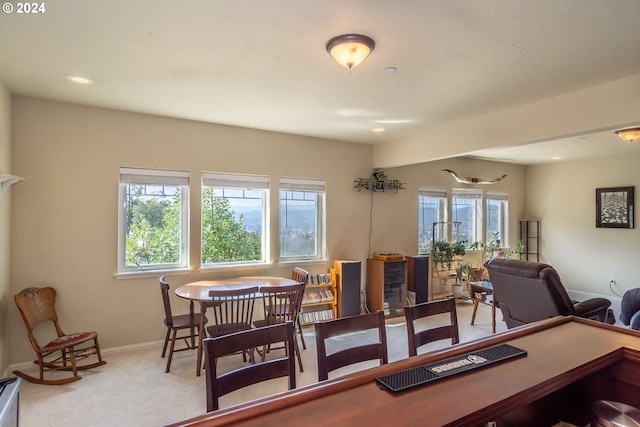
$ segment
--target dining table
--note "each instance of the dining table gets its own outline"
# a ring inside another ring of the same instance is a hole
[[[243,276],[217,280],[204,280],[187,283],[175,289],[175,294],[180,298],[191,301],[190,308],[192,315],[194,310],[193,303],[196,302],[200,304],[200,311],[201,315],[198,333],[197,359],[196,374],[198,377],[201,372],[203,357],[203,341],[206,337],[205,322],[205,315],[208,304],[212,303],[212,299],[209,295],[209,291],[214,290],[234,290],[255,287],[259,288],[256,297],[261,297],[260,290],[267,287],[272,287],[289,286],[297,284],[297,281],[287,278],[263,276]]]

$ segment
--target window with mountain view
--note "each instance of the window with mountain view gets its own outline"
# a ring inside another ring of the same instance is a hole
[[[453,241],[464,241],[467,246],[477,241],[482,241],[482,207],[481,203],[482,197],[482,191],[471,189],[452,189],[452,214],[451,212],[452,221],[460,221],[460,226],[458,232],[459,236],[452,236]]]
[[[441,228],[437,227],[434,229],[434,223],[447,221],[447,191],[444,189],[422,188],[419,190],[418,205],[418,253],[423,254],[430,252],[433,240],[447,239],[447,236],[442,236],[438,235]],[[434,230],[436,235],[434,237]]]
[[[269,183],[269,177],[264,176],[216,173],[204,173],[202,180],[202,198],[201,257],[202,267],[256,263],[265,263],[267,259],[266,229],[267,219],[267,206]]]
[[[126,168],[121,168],[119,190],[119,219],[118,272],[123,273],[138,271],[188,268],[188,217],[189,195],[189,177],[187,172]]]
[[[279,248],[280,261],[288,261],[314,259],[323,259],[325,250],[324,217],[324,207],[325,185],[324,181],[303,179],[280,178],[280,240]]]
[[[486,204],[486,212],[485,241],[489,242],[492,236],[497,233],[501,240],[503,246],[508,245],[508,197],[507,193],[497,192],[486,192],[485,196]]]

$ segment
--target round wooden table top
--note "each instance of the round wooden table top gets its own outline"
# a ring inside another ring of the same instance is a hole
[[[217,280],[206,280],[188,283],[175,289],[176,295],[181,298],[196,301],[206,302],[212,300],[209,296],[209,291],[213,289],[224,290],[233,290],[257,286],[258,288],[269,287],[288,286],[297,284],[296,280],[278,277],[254,276],[248,276],[244,277],[239,277]]]

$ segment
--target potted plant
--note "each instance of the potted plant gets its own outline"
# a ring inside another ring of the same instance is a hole
[[[499,237],[500,232],[494,232],[491,237],[487,243],[480,241],[473,242],[470,246],[470,249],[475,250],[482,250],[481,263],[489,260],[496,256],[500,256],[502,254],[501,241]]]
[[[466,281],[473,281],[477,280],[476,274],[470,262],[467,262],[460,265],[456,270],[456,276],[457,282],[451,285],[453,296],[456,298],[460,298],[462,295],[463,283]]]
[[[454,254],[452,244],[448,242],[443,240],[439,240],[434,242],[432,246],[432,260],[434,264],[439,266],[441,270],[450,270],[452,265]]]

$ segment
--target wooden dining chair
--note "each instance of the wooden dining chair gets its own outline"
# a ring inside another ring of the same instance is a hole
[[[243,331],[204,340],[204,345],[206,354],[205,361],[207,402],[207,412],[219,410],[219,397],[244,387],[264,381],[287,376],[290,390],[296,388],[296,378],[294,353],[295,329],[293,320],[286,322]],[[257,348],[280,342],[287,342],[287,351],[285,357],[263,361],[247,365],[229,372],[218,375],[218,358],[228,355],[246,351],[253,348]]]
[[[30,287],[23,290],[14,296],[15,300],[27,329],[30,342],[37,355],[36,363],[39,367],[39,377],[34,377],[20,371],[13,371],[14,374],[30,382],[39,384],[60,385],[76,381],[82,378],[78,373],[79,370],[85,370],[106,364],[102,358],[96,332],[78,332],[70,334],[65,334],[60,326],[55,306],[57,291],[51,287],[38,288]],[[44,345],[40,344],[37,336],[46,333],[45,325],[53,326],[55,338]],[[64,378],[54,379],[45,379],[45,372],[52,371],[71,371],[72,375]],[[94,356],[98,361],[83,364],[79,362]],[[38,333],[34,331],[37,327]]]
[[[318,381],[328,380],[328,373],[341,367],[365,361],[378,359],[382,365],[388,363],[388,355],[385,323],[383,310],[378,312],[335,319],[323,322],[314,323],[315,328],[318,369]],[[378,337],[376,342],[347,347],[328,354],[326,344],[326,339],[355,332],[377,329]]]
[[[199,327],[202,314],[198,313],[194,313],[193,301],[190,302],[190,313],[182,315],[173,315],[171,305],[169,291],[170,287],[164,276],[161,276],[159,280],[165,314],[164,323],[167,328],[162,354],[163,359],[166,355],[167,348],[169,345],[169,352],[165,373],[170,372],[173,353],[188,350],[196,349],[198,344],[196,341],[199,335]],[[176,349],[175,344],[177,340],[184,340],[185,347]],[[206,325],[207,321],[205,316],[204,322]],[[178,336],[183,331],[184,335]]]
[[[296,323],[299,318],[300,309],[305,290],[305,284],[299,283],[295,285],[272,287],[263,287],[260,291],[262,295],[265,318],[254,321],[254,326],[259,327],[290,321]],[[300,370],[300,372],[304,372],[301,355],[297,337],[294,341],[294,347]],[[262,349],[261,356],[264,361],[266,353],[276,348],[272,346],[267,346]],[[282,349],[287,347],[278,347]]]
[[[451,338],[452,344],[457,344],[459,341],[459,334],[456,307],[454,298],[447,298],[447,299],[424,302],[424,303],[404,307],[407,328],[408,344],[408,350],[409,356],[416,356],[418,348],[431,342]],[[449,313],[449,322],[445,324],[439,323],[436,325],[426,325],[426,322],[420,322],[419,328],[416,328],[416,321],[427,317]]]
[[[256,295],[259,289],[256,285],[248,288],[211,290],[210,289],[209,294],[211,301],[205,304],[201,304],[202,307],[201,312],[210,310],[209,318],[213,324],[206,327],[207,336],[213,338],[251,329]],[[251,362],[254,362],[254,354],[253,349],[248,351]],[[247,352],[243,351],[243,357],[245,361]]]
[[[306,285],[308,281],[309,272],[299,267],[294,267],[292,274],[292,279],[296,281],[297,283]],[[295,321],[296,329],[299,335],[300,339],[302,343],[303,349],[306,349],[306,345],[302,329],[300,314],[298,316]],[[302,300],[301,302],[299,312],[300,313],[302,312]]]

